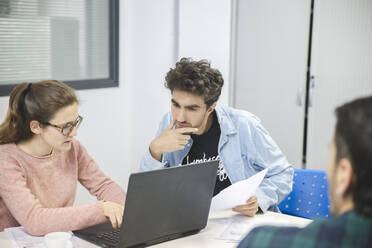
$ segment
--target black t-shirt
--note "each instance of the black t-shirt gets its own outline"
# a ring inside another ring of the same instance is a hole
[[[220,191],[231,185],[231,182],[226,173],[218,152],[218,146],[221,133],[220,126],[218,122],[217,116],[215,112],[213,112],[213,122],[209,130],[201,135],[197,135],[191,134],[193,142],[192,146],[187,156],[183,160],[182,164],[193,164],[202,162],[207,161],[215,160],[219,160],[219,165],[217,173],[216,183],[213,196],[217,195]]]

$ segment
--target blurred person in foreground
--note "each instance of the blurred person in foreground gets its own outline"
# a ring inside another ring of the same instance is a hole
[[[240,243],[239,248],[264,248],[268,247],[287,248],[335,248],[344,247],[363,248],[372,247],[372,97],[366,97],[355,100],[336,109],[337,122],[334,137],[329,146],[330,152],[330,159],[328,167],[328,172],[332,219],[328,220],[321,219],[315,220],[304,228],[263,226],[253,229]]]

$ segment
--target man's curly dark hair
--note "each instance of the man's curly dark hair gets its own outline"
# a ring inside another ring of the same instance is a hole
[[[182,58],[178,63],[177,61],[175,68],[171,68],[167,74],[165,78],[165,86],[173,92],[173,90],[179,90],[184,91],[204,97],[204,101],[208,108],[215,102],[217,101],[221,93],[224,82],[222,75],[219,70],[211,68],[210,63],[206,60],[194,61],[190,58]]]

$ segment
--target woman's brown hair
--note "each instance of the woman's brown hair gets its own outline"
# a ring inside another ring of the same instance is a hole
[[[34,83],[22,83],[15,87],[10,94],[8,110],[5,121],[0,126],[0,144],[3,144],[22,141],[30,139],[33,135],[30,129],[30,122],[33,120],[43,123],[49,122],[60,109],[62,108],[78,102],[75,92],[72,88],[61,82],[54,80],[47,80]]]

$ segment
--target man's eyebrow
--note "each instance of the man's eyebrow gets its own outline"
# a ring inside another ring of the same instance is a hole
[[[200,108],[200,106],[196,104],[192,105],[190,105],[184,107],[191,109]]]
[[[171,99],[172,103],[179,105],[180,104],[173,99]]]
[[[196,104],[191,104],[193,105],[188,105],[184,107],[190,109],[200,108],[200,106]],[[173,99],[171,99],[172,103],[177,105],[180,106],[180,104],[176,101]]]

